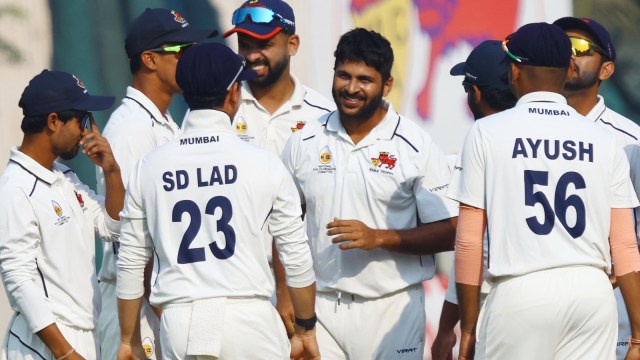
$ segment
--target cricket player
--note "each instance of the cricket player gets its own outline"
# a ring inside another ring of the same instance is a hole
[[[151,290],[150,304],[162,307],[161,331],[162,357],[166,359],[195,359],[205,356],[221,359],[289,359],[290,344],[280,318],[268,299],[274,292],[274,282],[267,260],[264,229],[274,238],[287,273],[287,280],[296,316],[296,339],[303,344],[305,359],[319,359],[315,333],[315,275],[301,217],[301,207],[294,183],[282,163],[275,154],[238,139],[230,123],[240,104],[240,81],[254,78],[256,74],[245,66],[245,61],[222,43],[209,43],[193,46],[178,62],[176,79],[191,110],[186,120],[183,135],[142,157],[130,179],[125,203],[117,282],[122,343],[118,358],[143,357],[137,327],[140,299],[143,293],[142,276],[145,263],[153,254],[159,271]]]
[[[100,292],[95,274],[95,235],[106,241],[117,241],[120,231],[119,213],[123,207],[124,191],[119,167],[105,138],[101,136],[92,118],[91,111],[105,110],[113,105],[114,97],[91,96],[80,79],[66,72],[44,70],[30,81],[21,96],[19,104],[24,114],[21,126],[24,136],[21,146],[12,149],[9,163],[0,178],[0,271],[10,304],[15,312],[2,346],[2,359],[99,359],[100,351],[94,332],[100,310]],[[55,160],[59,157],[65,160],[73,159],[81,148],[93,163],[102,168],[105,175],[105,197],[96,195],[89,187],[83,184],[72,170]]]
[[[568,79],[563,93],[567,98],[568,103],[580,113],[613,134],[617,142],[623,149],[630,163],[630,175],[636,194],[640,194],[640,126],[631,120],[617,113],[605,105],[605,99],[597,93],[601,83],[609,79],[613,74],[615,70],[616,51],[609,32],[594,19],[566,17],[557,20],[553,23],[562,28],[570,38],[575,55],[573,75]],[[616,343],[616,359],[624,360],[629,343],[628,339],[631,335],[629,319],[620,289],[614,290],[618,307],[618,337]],[[636,236],[638,235],[638,218],[640,208],[635,208]]]
[[[336,49],[333,94],[338,110],[320,118],[321,126],[302,129],[291,137],[284,152],[284,161],[293,175],[306,208],[306,220],[318,283],[316,306],[318,314],[318,342],[324,359],[422,359],[425,329],[424,294],[422,282],[435,274],[434,253],[453,249],[457,205],[443,197],[451,174],[444,156],[429,136],[412,121],[397,113],[384,98],[392,90],[393,80],[390,74],[393,62],[393,51],[388,40],[376,32],[358,28],[343,34]]]
[[[461,309],[462,335],[459,359],[479,359],[615,359],[616,305],[608,276],[612,259],[616,264],[615,273],[632,318],[633,335],[640,336],[640,257],[635,239],[632,211],[638,204],[629,176],[628,161],[612,135],[575,111],[561,94],[567,78],[571,75],[572,48],[570,40],[559,27],[545,23],[523,25],[502,43],[508,63],[511,89],[519,100],[514,108],[485,118],[475,123],[466,138],[460,160],[454,171],[449,195],[460,202],[460,215],[456,238],[456,280]],[[488,274],[492,279],[491,291],[485,302],[482,323],[477,325],[479,285],[482,278],[482,237],[485,227],[488,234]],[[640,359],[640,351],[630,348],[630,359]]]

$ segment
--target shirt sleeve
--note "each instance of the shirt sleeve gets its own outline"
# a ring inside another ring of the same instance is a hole
[[[450,186],[446,196],[461,203],[467,204],[478,208],[485,209],[486,205],[485,193],[486,189],[485,184],[486,180],[485,173],[485,149],[482,141],[481,130],[479,126],[479,122],[475,122],[466,137],[462,151],[452,174]]]
[[[610,208],[634,208],[639,205],[638,198],[631,182],[630,176],[629,163],[622,149],[616,147],[614,161],[615,166],[612,169],[612,178],[610,192]]]
[[[143,282],[145,266],[152,253],[152,242],[147,222],[145,209],[143,203],[139,185],[139,180],[142,162],[140,162],[132,174],[126,193],[124,209],[120,214],[122,221],[122,225],[119,249],[117,263],[117,292],[118,298],[130,300],[140,298],[144,293],[144,286]]]
[[[292,177],[280,163],[274,169],[280,168],[282,174],[276,195],[273,204],[273,209],[268,220],[270,234],[274,237],[275,243],[286,272],[287,285],[297,288],[309,286],[315,281],[315,274],[313,268],[313,263],[304,224],[301,217],[302,213],[300,200],[295,188]]]
[[[41,245],[38,222],[26,195],[20,189],[12,189],[12,191],[4,191],[1,195],[4,203],[0,207],[0,270],[8,298],[13,310],[22,314],[25,318],[30,330],[35,333],[55,322],[55,318],[49,307],[44,293],[35,283],[36,279],[38,250]]]
[[[296,177],[297,161],[298,156],[299,158],[299,147],[301,132],[296,132],[289,138],[283,150],[282,156],[282,160],[285,166],[288,171],[293,177],[294,183],[299,195],[301,203],[304,204],[305,200],[304,195],[298,181]]]
[[[433,142],[427,145],[426,156],[420,170],[420,174],[414,185],[414,190],[420,221],[424,224],[446,219],[458,216],[458,203],[445,197],[451,176],[450,169],[447,161],[443,154]]]

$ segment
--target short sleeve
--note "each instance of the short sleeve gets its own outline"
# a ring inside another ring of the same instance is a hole
[[[462,151],[454,168],[447,196],[452,199],[471,206],[484,209],[486,205],[485,200],[486,183],[485,170],[485,147],[483,143],[481,129],[477,121],[467,135]]]

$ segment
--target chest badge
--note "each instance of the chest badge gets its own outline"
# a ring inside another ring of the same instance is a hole
[[[390,155],[389,152],[379,152],[379,156],[376,158],[371,158],[371,160],[372,164],[376,167],[381,167],[384,165],[387,167],[385,168],[390,170],[394,168],[398,159],[394,155]]]
[[[305,121],[297,121],[296,126],[291,128],[291,131],[294,132],[298,131],[299,130],[303,129],[306,123]]]

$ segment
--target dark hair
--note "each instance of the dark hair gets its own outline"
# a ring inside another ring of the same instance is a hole
[[[21,130],[26,134],[33,134],[42,132],[47,124],[48,114],[44,115],[25,116],[22,121],[21,126]],[[56,112],[61,120],[65,123],[75,117],[80,118],[80,111],[72,110],[65,110]]]
[[[383,82],[390,78],[394,59],[393,50],[389,41],[380,34],[374,31],[361,28],[356,28],[342,35],[334,53],[335,59],[334,69],[341,63],[348,61],[362,61],[368,66],[377,70],[382,76]]]
[[[211,94],[206,96],[198,95],[183,94],[185,101],[190,109],[191,110],[211,109],[223,107],[228,91],[225,90]]]
[[[513,93],[510,89],[498,89],[485,86],[478,86],[478,87],[482,94],[483,101],[487,103],[487,105],[496,110],[501,111],[509,109],[514,107],[517,101],[517,99]]]
[[[141,56],[141,54],[138,54],[130,59],[129,65],[131,73],[131,74],[135,75],[140,69],[142,65]]]

